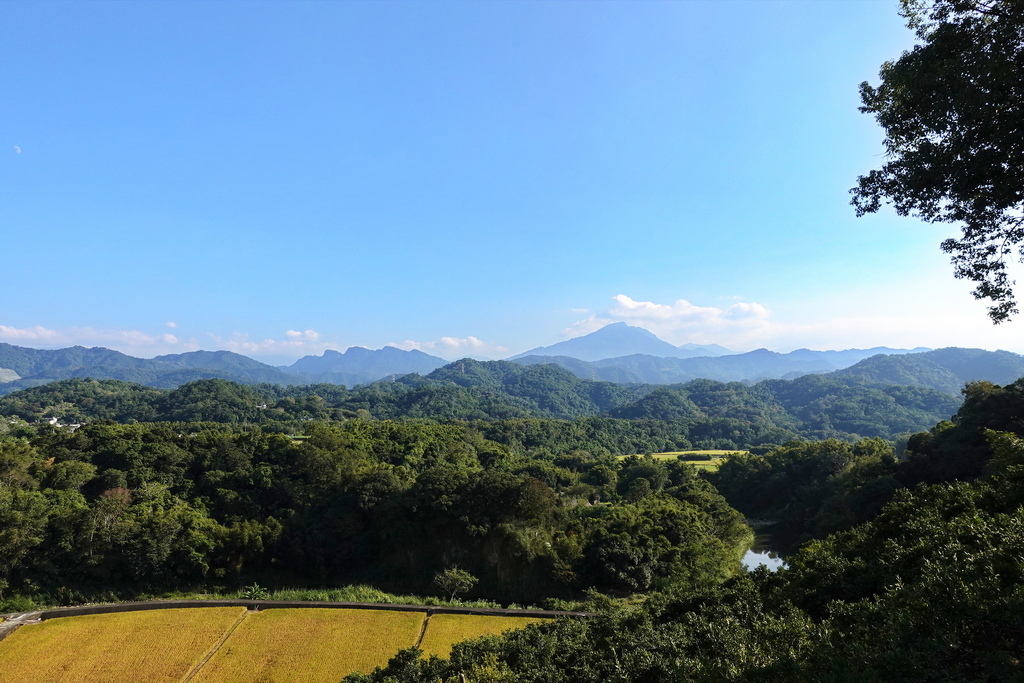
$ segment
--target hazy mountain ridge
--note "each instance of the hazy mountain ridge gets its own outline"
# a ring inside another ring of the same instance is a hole
[[[289,366],[279,366],[280,370],[304,379],[308,382],[320,382],[349,385],[362,384],[393,375],[402,375],[412,373],[427,374],[445,365],[449,362],[418,350],[407,351],[388,346],[375,350],[354,346],[343,352],[328,349],[320,356],[309,355],[299,359]]]
[[[445,364],[444,360],[416,351],[405,351],[391,347],[375,351],[358,348],[349,349],[346,354],[330,351],[325,353],[328,370],[323,372],[295,372],[287,368],[278,368],[230,351],[198,351],[160,356],[150,359],[143,359],[101,347],[86,348],[78,346],[61,349],[35,349],[0,343],[0,394],[60,380],[85,377],[126,381],[159,388],[172,388],[200,379],[224,379],[244,384],[263,383],[288,385],[320,382],[350,384],[368,383],[387,376],[430,371]],[[292,365],[313,369],[324,357],[307,356]],[[342,363],[335,362],[330,353],[342,358]]]
[[[84,367],[93,367],[118,372],[145,368],[149,362],[120,352],[100,347],[89,348],[78,346],[55,350],[36,349],[0,343],[0,367],[12,370],[24,379],[47,375],[73,372]]]
[[[529,365],[552,363],[566,368],[581,378],[625,383],[672,384],[703,378],[726,382],[733,381],[758,381],[766,379],[792,378],[813,373],[827,373],[850,366],[866,358],[880,354],[895,355],[921,353],[924,349],[909,350],[877,347],[870,349],[849,349],[841,351],[816,351],[801,349],[784,354],[761,349],[741,354],[724,355],[715,357],[674,358],[637,354],[590,362],[563,356],[529,356],[515,358],[514,362]]]
[[[197,379],[227,379],[243,383],[261,382],[290,383],[294,380],[277,369],[239,354],[227,351],[200,351],[143,359],[101,347],[86,348],[79,346],[53,350],[29,348],[0,343],[0,367],[10,369],[19,375],[19,379],[0,386],[0,391],[8,391],[42,383],[79,377],[122,380],[161,388],[172,388]]]
[[[506,377],[516,376],[515,367],[558,365],[580,379],[623,384],[654,385],[680,384],[698,379],[747,383],[837,372],[844,377],[908,386],[926,386],[955,396],[968,381],[984,380],[1003,385],[1024,375],[1024,356],[1005,351],[951,348],[937,350],[876,347],[869,349],[825,350],[799,349],[785,354],[762,349],[745,353],[683,357],[637,353],[591,361],[567,355],[521,355],[500,363]],[[418,350],[406,351],[393,346],[375,350],[352,346],[344,352],[326,350],[321,356],[304,356],[289,366],[275,367],[231,351],[197,351],[142,359],[105,348],[72,347],[54,350],[41,350],[0,343],[0,395],[58,380],[80,377],[121,380],[159,388],[172,388],[200,379],[223,379],[245,384],[305,385],[313,383],[356,386],[388,378],[394,380],[409,376],[409,382],[442,381],[464,386],[480,368],[480,362],[467,359],[452,364]],[[648,331],[617,322],[588,335],[547,347],[599,354],[614,348],[646,348],[661,353],[692,353],[663,341]]]
[[[714,344],[706,345],[687,344],[678,347],[662,340],[648,330],[620,322],[607,325],[594,332],[545,347],[538,347],[509,358],[508,360],[516,360],[532,356],[565,356],[586,361],[593,361],[639,354],[657,357],[688,358],[702,356],[717,356],[733,353],[723,347]]]

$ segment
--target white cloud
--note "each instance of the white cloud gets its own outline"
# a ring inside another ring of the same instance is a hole
[[[248,333],[235,332],[227,339],[214,334],[209,335],[219,349],[231,351],[245,355],[281,358],[296,358],[307,355],[320,355],[327,349],[344,350],[348,348],[323,339],[321,335],[313,330],[300,331],[288,330],[284,332],[285,339],[265,338],[261,340],[253,340]]]
[[[78,345],[106,347],[136,356],[149,356],[195,350],[199,348],[194,340],[182,340],[171,334],[153,335],[137,330],[111,329],[97,329],[89,327],[72,327],[58,330],[50,329],[38,325],[26,328],[17,328],[12,326],[0,325],[0,341],[49,348],[59,348]]]
[[[808,315],[810,319],[792,320],[770,326],[772,347],[784,351],[802,347],[818,349],[869,348],[876,346],[911,348],[922,346],[936,348],[952,346],[993,350],[1001,349],[1020,353],[1024,352],[1024,320],[1016,320],[996,326],[990,323],[984,311],[984,305],[955,293],[948,297],[933,300],[923,299],[885,302],[880,297],[869,306],[857,306],[844,301],[830,303],[816,309],[821,312],[818,316]]]
[[[291,330],[287,330],[284,334],[291,340],[318,341],[321,339],[321,335],[317,332],[311,329],[303,331]]]
[[[612,298],[617,304],[608,309],[608,314],[625,321],[630,319],[657,322],[676,327],[699,324],[714,324],[724,319],[738,320],[753,319],[766,319],[769,315],[769,310],[759,303],[738,302],[723,310],[716,307],[699,307],[682,298],[670,305],[651,302],[636,301],[626,295],[620,294]]]
[[[479,349],[487,345],[482,341],[474,336],[470,336],[463,339],[451,337],[443,337],[438,341],[442,347],[454,350],[467,349]]]
[[[145,357],[203,349],[214,350],[226,350],[262,359],[268,362],[290,361],[306,355],[318,355],[327,349],[343,351],[349,346],[334,343],[315,330],[309,329],[303,331],[289,330],[283,332],[283,338],[252,339],[248,333],[236,332],[226,338],[210,332],[202,344],[194,338],[184,338],[169,332],[151,334],[140,330],[110,329],[97,329],[86,327],[74,327],[62,329],[50,329],[40,326],[22,328],[0,325],[0,341],[40,348],[63,348],[77,345],[106,347],[137,357]],[[168,323],[166,327],[178,327]]]
[[[769,310],[762,305],[757,303],[738,303],[731,306],[724,312],[724,317],[735,320],[760,320],[767,319],[770,315]]]
[[[50,330],[37,325],[33,327],[21,329],[9,326],[0,325],[0,339],[10,341],[40,341],[47,342],[58,337],[59,333],[54,330]]]
[[[176,322],[168,322],[164,325],[169,328],[175,328],[178,326]]]
[[[78,345],[106,347],[138,357],[149,357],[171,353],[178,353],[208,348],[233,351],[244,355],[294,359],[304,355],[319,354],[328,348],[340,348],[334,344],[323,339],[321,334],[313,330],[297,331],[291,330],[284,332],[285,340],[274,339],[252,340],[247,333],[236,333],[226,338],[213,334],[207,335],[212,343],[200,345],[195,339],[184,339],[171,333],[151,334],[138,330],[111,329],[105,330],[86,327],[75,327],[57,330],[37,326],[22,328],[0,325],[0,341],[37,347],[60,348]],[[177,324],[167,323],[167,327],[175,328]]]
[[[696,305],[684,299],[668,304],[636,300],[621,294],[613,297],[613,304],[576,322],[564,332],[568,338],[592,332],[610,323],[621,322],[644,328],[671,343],[719,344],[735,351],[746,351],[758,348],[787,352],[798,348],[825,349],[867,348],[882,346],[899,348],[961,346],[1024,352],[1024,318],[997,326],[991,325],[984,313],[984,304],[974,301],[963,289],[962,283],[940,281],[908,286],[897,295],[870,287],[845,292],[842,296],[808,298],[790,304],[783,315],[758,302],[738,301],[724,308]]]
[[[764,305],[754,302],[737,302],[726,308],[698,306],[685,299],[680,299],[671,304],[635,300],[627,295],[620,294],[613,297],[614,304],[602,311],[594,313],[565,330],[566,336],[573,337],[590,333],[608,324],[622,322],[647,329],[661,338],[676,344],[689,343],[707,344],[716,343],[728,346],[747,347],[771,328],[771,313]]]
[[[492,357],[506,354],[508,350],[506,347],[489,343],[473,336],[462,338],[445,336],[436,341],[422,341],[407,340],[401,343],[394,343],[388,345],[407,350],[418,350],[450,360],[454,360],[468,356]]]

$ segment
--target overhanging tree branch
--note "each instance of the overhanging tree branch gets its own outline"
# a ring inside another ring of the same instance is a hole
[[[878,211],[883,203],[891,203],[898,214],[915,216],[928,222],[960,224],[963,237],[942,241],[942,248],[951,255],[955,276],[976,282],[975,297],[990,300],[989,315],[995,323],[1003,322],[1018,312],[1006,261],[1016,248],[1024,261],[1024,228],[1020,218],[1024,213],[1024,3],[1001,0],[935,0],[903,0],[901,13],[923,42],[880,68],[881,83],[877,87],[861,83],[861,112],[873,114],[886,132],[885,148],[888,161],[881,168],[859,177],[851,200],[858,216]]]

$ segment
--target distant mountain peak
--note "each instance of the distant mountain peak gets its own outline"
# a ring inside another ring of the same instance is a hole
[[[586,361],[595,361],[639,354],[658,357],[685,358],[700,356],[715,356],[730,353],[727,349],[714,345],[705,346],[689,345],[685,348],[675,346],[659,338],[649,330],[622,322],[616,322],[607,325],[593,332],[549,346],[536,348],[512,357],[510,360],[532,356],[565,356]]]
[[[341,352],[329,349],[319,356],[308,355],[281,369],[286,372],[305,376],[307,380],[349,384],[361,384],[392,375],[403,375],[413,373],[426,374],[446,364],[447,361],[416,350],[407,351],[393,346],[388,346],[374,350],[358,346],[352,346]]]

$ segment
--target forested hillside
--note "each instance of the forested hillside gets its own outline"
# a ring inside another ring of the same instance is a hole
[[[122,380],[160,388],[173,388],[194,380],[217,378],[243,383],[301,384],[318,383],[362,384],[388,376],[431,371],[445,364],[444,360],[416,351],[406,351],[391,347],[375,350],[353,347],[342,353],[326,350],[322,356],[307,356],[288,366],[278,368],[230,351],[197,351],[159,356],[151,359],[138,358],[105,348],[86,348],[79,346],[61,349],[35,349],[0,343],[0,395],[62,379],[85,377]]]
[[[634,458],[623,461],[581,453],[563,458],[536,458],[488,439],[467,426],[354,421],[340,427],[312,425],[302,440],[206,423],[100,424],[42,433],[28,440],[0,436],[0,584],[16,595],[46,595],[51,600],[80,600],[96,595],[212,585],[235,586],[256,580],[273,585],[334,585],[362,581],[405,591],[431,592],[434,574],[455,565],[479,578],[478,594],[510,602],[579,597],[588,588],[623,595],[676,585],[691,587],[738,571],[738,560],[751,536],[741,517],[688,465]]]
[[[898,461],[890,445],[879,439],[869,439],[853,444],[833,439],[806,443],[793,443],[768,451],[732,456],[710,479],[731,504],[751,517],[777,520],[793,542],[822,537],[871,519],[899,488],[913,488],[919,484],[974,479],[983,474],[992,454],[989,430],[1021,433],[1024,414],[1024,378],[1004,387],[985,382],[970,383],[964,390],[965,401],[953,417],[909,438],[905,457]]]
[[[373,675],[351,675],[349,683],[423,683],[440,680],[543,681],[928,681],[1021,680],[1024,651],[1024,503],[1024,381],[1003,387],[979,383],[968,388],[965,405],[952,420],[912,439],[913,452],[901,463],[882,442],[803,444],[726,463],[717,482],[749,511],[783,511],[815,503],[821,511],[845,495],[849,506],[866,523],[806,544],[786,559],[789,568],[773,574],[763,570],[689,590],[670,589],[652,594],[640,605],[607,604],[597,619],[560,621],[456,646],[449,660],[422,659],[415,650],[406,651]],[[858,507],[888,488],[892,501],[863,511]],[[768,486],[771,494],[758,498],[758,489]]]
[[[0,414],[32,421],[52,417],[66,423],[108,419],[119,421],[212,421],[233,424],[259,424],[273,431],[300,433],[307,420],[386,419],[420,419],[438,421],[488,421],[543,419],[582,421],[593,438],[575,447],[630,453],[696,447],[729,449],[784,442],[796,437],[855,439],[868,436],[894,438],[920,430],[952,415],[960,401],[929,388],[887,385],[856,379],[812,375],[790,381],[772,380],[753,385],[696,380],[677,387],[629,386],[583,380],[556,366],[521,366],[513,363],[464,360],[441,368],[424,377],[414,375],[350,389],[336,385],[281,386],[277,385],[241,385],[221,380],[201,380],[167,391],[109,380],[74,379],[29,389],[0,398]],[[623,440],[619,437],[627,431],[639,436]],[[627,420],[627,428],[615,424]]]
[[[871,349],[850,349],[842,351],[818,351],[801,349],[787,353],[778,353],[763,349],[749,352],[723,355],[718,353],[685,354],[682,358],[662,353],[634,353],[588,361],[579,359],[583,356],[557,355],[534,353],[515,357],[515,362],[528,365],[545,364],[557,364],[571,371],[579,377],[624,383],[674,384],[702,378],[724,381],[757,381],[773,378],[791,378],[812,373],[828,373],[851,365],[866,358],[882,354],[887,356],[917,353],[926,349],[895,349],[884,347],[878,347]],[[992,379],[985,375],[974,379]]]
[[[397,591],[431,593],[437,573],[457,566],[479,581],[469,596],[549,605],[582,600],[603,614],[593,620],[560,622],[457,647],[451,660],[420,660],[413,651],[400,655],[386,671],[352,680],[431,681],[489,672],[490,680],[808,680],[823,672],[834,678],[857,662],[893,681],[915,672],[1001,672],[1008,680],[1020,669],[1024,598],[1019,556],[1023,551],[1024,379],[1003,387],[978,381],[965,387],[963,405],[931,389],[819,376],[746,385],[702,380],[675,387],[625,387],[581,380],[557,368],[466,361],[431,374],[357,388],[252,386],[207,379],[167,391],[110,380],[73,379],[13,394],[0,401],[0,486],[0,603],[12,609],[179,590],[226,591],[248,584],[327,587],[359,582]],[[775,519],[800,542],[785,572],[741,574],[737,558],[753,537],[742,515]],[[717,473],[702,474],[682,462],[614,454],[726,443],[753,447],[726,460]],[[902,427],[945,405],[947,419],[909,438],[902,458],[889,441],[858,436]],[[59,412],[88,418],[77,430],[19,421]],[[572,420],[534,416],[542,411],[577,414]]]
[[[427,591],[433,574],[454,563],[479,576],[481,593],[513,600],[579,596],[585,587],[620,594],[701,583],[730,573],[749,533],[726,500],[749,514],[798,515],[813,536],[869,519],[899,489],[928,477],[978,476],[989,453],[984,428],[1012,428],[1021,408],[1021,386],[972,385],[954,422],[912,438],[910,458],[897,463],[892,446],[878,439],[798,443],[728,460],[712,478],[726,499],[687,465],[639,457],[616,459],[611,455],[644,440],[668,439],[673,421],[595,417],[568,422],[530,418],[454,424],[349,419],[333,424],[310,420],[299,439],[231,422],[239,416],[259,416],[252,388],[210,379],[168,392],[109,381],[73,380],[80,404],[91,400],[124,417],[132,411],[125,394],[162,411],[163,421],[120,425],[102,419],[74,430],[5,422],[9,435],[0,438],[0,513],[5,529],[1,579],[18,593],[35,588],[84,595],[99,590],[137,591],[166,586],[259,579],[302,584],[364,580]],[[784,407],[763,397],[760,413],[749,412],[742,386],[706,382],[688,389],[708,427],[720,419],[749,424],[784,419]],[[54,384],[35,390],[63,399]],[[466,372],[469,385],[486,380]]]
[[[997,384],[1007,384],[1024,375],[1024,356],[1004,351],[987,351],[979,349],[946,348],[922,353],[903,355],[876,355],[845,369],[837,371],[833,374],[840,377],[855,377],[880,382],[929,387],[945,393],[956,394],[965,383],[984,380]]]
[[[243,382],[292,383],[295,379],[278,369],[238,354],[225,351],[212,352],[202,351],[163,356],[152,359],[142,359],[104,348],[85,348],[80,346],[55,350],[35,349],[0,343],[0,367],[13,372],[19,378],[0,385],[0,393],[60,380],[79,377],[95,377],[128,381],[154,387],[171,388],[200,379],[220,378]]]

